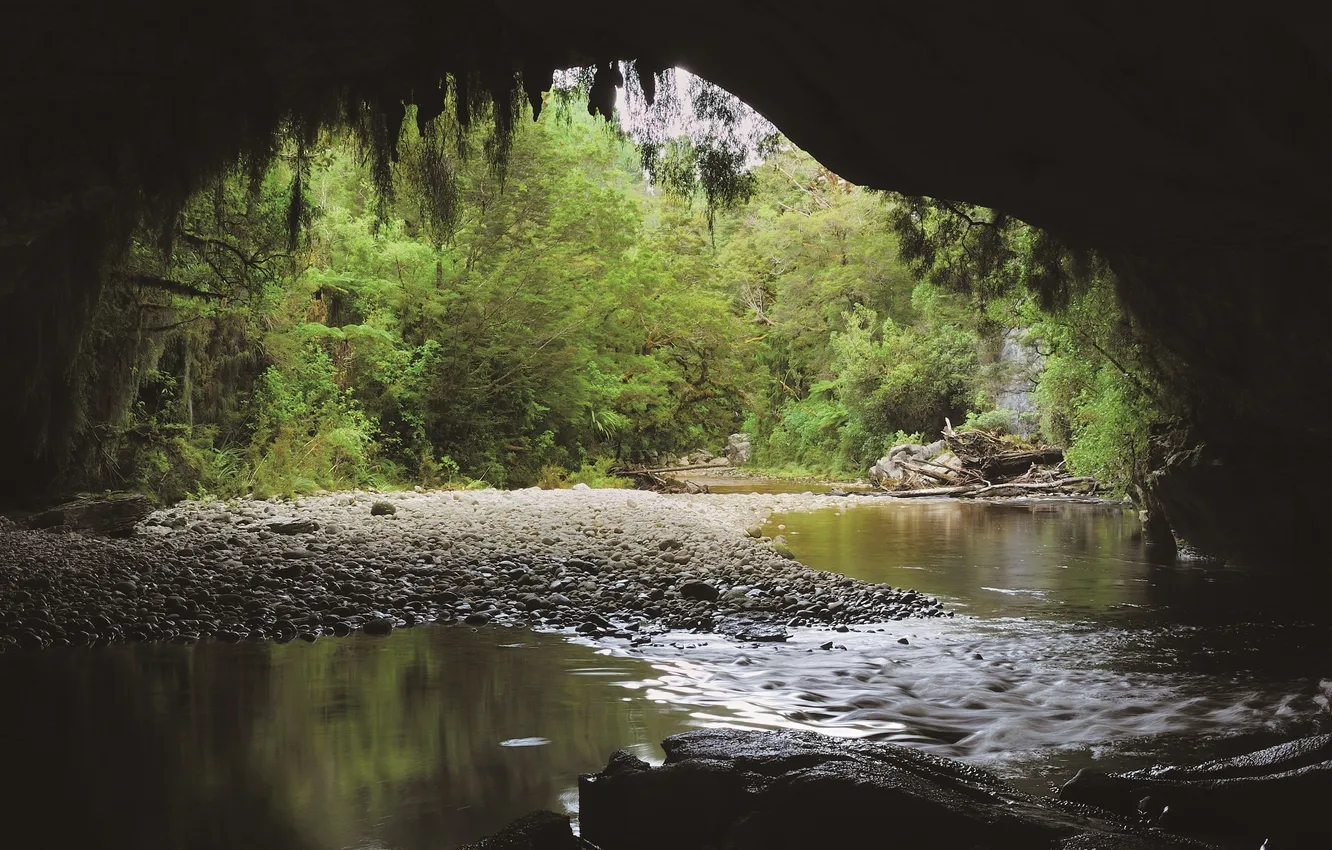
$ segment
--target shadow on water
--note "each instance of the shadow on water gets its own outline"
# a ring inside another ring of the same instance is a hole
[[[0,656],[0,677],[8,694],[0,709],[0,745],[8,775],[0,806],[0,831],[6,846],[156,848],[449,848],[478,838],[535,808],[563,809],[578,773],[599,769],[611,751],[622,746],[651,756],[661,738],[685,728],[683,711],[637,703],[618,683],[648,674],[644,662],[611,658],[553,636],[503,630],[422,627],[377,640],[359,637],[310,645],[149,645]]]

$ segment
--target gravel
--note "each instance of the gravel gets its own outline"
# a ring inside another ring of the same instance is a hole
[[[752,536],[769,514],[831,506],[848,509],[855,503],[839,497],[787,494],[666,495],[624,490],[539,490],[410,493],[343,493],[287,501],[187,502],[147,516],[132,539],[107,539],[0,524],[0,651],[131,641],[315,640],[359,630],[375,636],[420,623],[506,624],[575,631],[583,635],[642,643],[665,631],[721,632],[737,639],[781,640],[781,626],[835,627],[921,616],[948,616],[937,601],[910,591],[812,570],[782,554],[782,542]]]

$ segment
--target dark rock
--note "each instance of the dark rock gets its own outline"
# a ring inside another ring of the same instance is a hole
[[[306,519],[270,522],[265,528],[275,533],[285,535],[309,534],[318,531],[320,527],[317,521]]]
[[[463,623],[470,625],[484,625],[490,622],[491,618],[490,614],[483,612],[475,612],[469,614],[464,618]]]
[[[679,591],[683,598],[693,600],[716,601],[720,595],[718,589],[712,585],[702,581],[688,581],[680,586]]]
[[[600,573],[600,567],[596,564],[583,558],[571,558],[566,561],[567,566],[576,568],[593,575]]]
[[[113,590],[127,595],[131,595],[137,593],[138,588],[135,582],[125,580],[115,582],[112,586]]]
[[[662,743],[667,755],[663,766],[648,770],[616,756],[604,773],[579,777],[582,836],[603,850],[695,850],[714,846],[735,850],[808,850],[815,847],[844,848],[867,846],[867,836],[885,835],[885,845],[923,850],[1007,850],[1011,848],[1115,848],[1119,850],[1159,850],[1201,846],[1124,820],[1092,814],[1080,807],[1021,794],[989,774],[966,765],[890,744],[832,739],[812,733],[705,730],[674,736]]]
[[[1105,774],[1083,769],[1059,791],[1060,799],[1083,803],[1128,816],[1140,814],[1147,799],[1149,811],[1172,830],[1208,836],[1249,837],[1253,845],[1270,837],[1276,846],[1328,846],[1332,839],[1332,825],[1319,805],[1310,805],[1310,800],[1325,800],[1332,796],[1332,734],[1302,739],[1234,758],[1211,761],[1194,767],[1155,767],[1123,774]]]
[[[465,846],[459,850],[578,850],[589,847],[586,843],[572,833],[570,817],[545,810],[531,813],[512,823],[495,835]]]
[[[72,530],[114,537],[128,537],[134,535],[135,525],[151,513],[152,507],[147,497],[140,494],[116,494],[102,498],[81,498],[29,517],[27,523],[30,528],[43,529],[66,527]]]
[[[735,640],[746,642],[782,642],[791,637],[785,626],[780,623],[768,622],[757,622],[742,620],[726,620],[716,627],[717,632]]]
[[[902,637],[897,640],[897,644],[909,645],[910,641],[906,637]]]
[[[371,507],[370,514],[373,516],[386,516],[395,515],[397,511],[396,506],[389,502],[383,501],[375,501]]]
[[[362,630],[365,634],[373,636],[384,636],[390,634],[394,629],[394,623],[387,619],[378,617],[369,620],[362,626]]]

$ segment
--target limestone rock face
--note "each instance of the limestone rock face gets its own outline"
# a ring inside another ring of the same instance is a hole
[[[1044,367],[1044,358],[1035,344],[1026,338],[1028,330],[1019,328],[1009,330],[1004,337],[1002,347],[997,361],[1002,370],[1002,378],[996,392],[995,408],[1011,412],[1010,428],[1012,432],[1027,439],[1036,433],[1039,422],[1039,412],[1033,391]]]
[[[582,836],[603,850],[696,850],[722,846],[735,850],[806,850],[811,847],[860,847],[868,836],[880,836],[884,846],[945,850],[1029,847],[1086,847],[1153,850],[1204,846],[1081,807],[1020,794],[984,771],[894,745],[834,739],[812,733],[705,730],[674,736],[663,741],[667,761],[657,769],[623,752],[615,754],[605,771],[579,779]]]
[[[749,435],[741,433],[730,434],[724,454],[730,463],[737,466],[747,463],[752,458],[752,445]]]

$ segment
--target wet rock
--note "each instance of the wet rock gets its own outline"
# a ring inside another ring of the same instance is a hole
[[[785,642],[791,635],[785,626],[779,623],[767,622],[759,622],[732,619],[724,621],[716,627],[717,632],[735,640],[745,642]]]
[[[1084,769],[1060,789],[1060,799],[1091,805],[1130,817],[1146,812],[1169,829],[1198,835],[1233,838],[1247,836],[1253,845],[1270,838],[1274,847],[1328,846],[1332,839],[1332,824],[1320,806],[1310,805],[1311,800],[1327,800],[1332,793],[1332,735],[1317,735],[1229,759],[1214,760],[1194,767],[1160,766],[1122,774],[1106,774]]]
[[[296,519],[292,520],[274,522],[267,524],[266,528],[275,533],[285,535],[293,535],[314,533],[321,527],[317,521],[310,519]]]
[[[27,520],[28,527],[35,529],[67,528],[71,530],[119,538],[132,536],[138,523],[151,513],[152,505],[143,494],[115,494],[102,498],[84,498],[72,501],[34,515]]]
[[[473,612],[464,617],[463,622],[468,625],[484,625],[489,623],[491,619],[491,614],[484,612]]]
[[[984,771],[907,748],[874,742],[837,740],[810,733],[703,730],[674,736],[662,742],[667,756],[663,766],[647,769],[617,755],[603,773],[579,777],[579,805],[582,836],[603,850],[697,850],[724,846],[733,850],[806,850],[813,847],[866,847],[866,836],[891,835],[891,845],[926,850],[1006,850],[1019,847],[1112,848],[1119,850],[1169,850],[1200,846],[1148,828],[1055,801],[1023,795]]]
[[[391,633],[394,629],[394,623],[388,619],[376,617],[365,622],[362,627],[362,630],[365,634],[373,636],[385,636]]]
[[[475,614],[471,625],[524,615],[524,594],[535,597],[543,628],[594,624],[600,637],[633,634],[610,624],[641,616],[652,629],[708,630],[738,615],[753,623],[864,623],[915,614],[923,598],[805,568],[736,533],[762,514],[748,505],[773,506],[787,496],[723,497],[703,501],[610,491],[531,493],[476,492],[416,496],[410,518],[387,525],[366,516],[359,496],[312,497],[281,506],[271,502],[185,503],[148,517],[143,527],[180,526],[175,532],[123,541],[12,528],[0,531],[0,564],[7,566],[0,598],[0,650],[20,643],[12,633],[24,629],[24,644],[40,647],[63,641],[96,646],[124,640],[220,639],[292,639],[353,631],[368,619],[382,618],[397,624],[458,621]],[[298,544],[272,527],[306,522],[320,531]],[[550,549],[534,546],[537,539],[550,538]],[[694,565],[688,574],[678,565],[685,560]]]
[[[718,589],[709,583],[701,581],[688,581],[681,585],[679,589],[680,595],[686,599],[707,601],[712,602],[717,600],[720,594]]]
[[[544,810],[531,813],[514,822],[495,835],[465,846],[459,850],[581,850],[589,848],[588,844],[573,834],[570,817]]]

